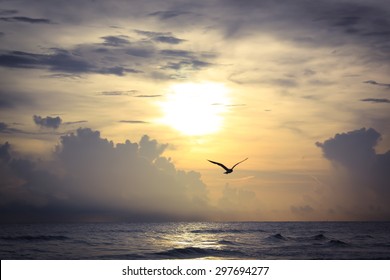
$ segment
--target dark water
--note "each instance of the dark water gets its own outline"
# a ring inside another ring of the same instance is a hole
[[[42,224],[20,225],[1,225],[0,234],[0,259],[7,259],[390,259],[390,222],[294,222],[224,223],[202,222],[200,223],[106,223],[84,224]]]

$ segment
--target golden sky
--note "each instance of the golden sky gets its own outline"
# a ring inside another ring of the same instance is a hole
[[[87,217],[156,218],[172,218],[222,220],[388,220],[390,216],[389,196],[390,192],[390,110],[389,49],[390,7],[387,1],[302,1],[231,1],[227,0],[199,1],[99,1],[35,1],[4,1],[0,10],[0,142],[1,146],[0,203],[2,222],[17,218],[21,220],[44,220],[56,215],[72,219],[79,212]],[[220,161],[230,167],[248,156],[231,174],[225,175],[222,169],[206,160]]]

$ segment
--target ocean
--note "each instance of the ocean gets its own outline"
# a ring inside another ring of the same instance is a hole
[[[220,222],[173,222],[171,223],[108,223],[60,224],[12,224],[0,226],[0,256],[1,260],[14,259],[31,260],[35,259],[56,260],[82,259],[87,260],[119,260],[126,259],[130,260],[147,259],[235,259],[306,260],[385,259],[390,260],[390,222],[234,222],[230,223]]]

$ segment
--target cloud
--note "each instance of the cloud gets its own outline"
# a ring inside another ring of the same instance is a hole
[[[11,157],[9,150],[10,150],[10,144],[7,142],[1,145],[0,146],[0,160],[1,160],[6,163],[8,163],[10,161]],[[1,128],[1,124],[0,126]]]
[[[1,17],[0,19],[1,21],[10,22],[17,22],[35,24],[53,24],[53,22],[51,20],[42,18],[33,18],[21,16],[15,16],[13,17]]]
[[[182,60],[178,62],[170,62],[165,65],[166,66],[161,67],[161,69],[165,69],[180,70],[184,69],[191,70],[197,70],[207,67],[213,64],[206,62],[194,59],[195,60]]]
[[[121,66],[118,66],[114,67],[102,68],[95,73],[106,74],[113,74],[119,76],[123,76],[127,73],[143,73],[143,71],[138,70],[130,68],[120,67]]]
[[[78,121],[74,121],[61,123],[64,125],[71,125],[85,123],[89,122],[85,120],[84,120],[80,120]]]
[[[34,115],[33,118],[34,123],[39,126],[49,128],[56,129],[61,125],[62,121],[62,120],[59,116],[55,117],[52,117],[48,116],[44,118],[43,118],[40,116]]]
[[[390,100],[385,98],[368,98],[364,99],[361,99],[361,101],[365,102],[380,103],[390,103]]]
[[[0,122],[0,133],[8,134],[19,133],[27,133],[23,131],[22,130],[10,127],[9,125],[3,122]]]
[[[127,39],[130,37],[122,35],[120,36],[108,36],[100,37],[105,40],[104,41],[103,45],[107,46],[111,46],[115,47],[129,45],[130,43],[131,42]]]
[[[14,109],[18,107],[29,106],[35,105],[33,101],[30,97],[23,93],[19,92],[14,92],[4,91],[0,90],[0,108],[3,109]]]
[[[149,123],[145,121],[135,120],[121,120],[118,122],[122,123],[126,123],[137,124],[144,124]]]
[[[242,217],[253,217],[259,215],[259,210],[261,206],[256,199],[256,193],[250,190],[240,188],[232,187],[227,183],[224,188],[221,196],[218,202],[218,208],[219,214],[223,220],[230,219],[242,219]]]
[[[177,10],[170,10],[166,11],[158,11],[148,14],[150,16],[155,16],[162,20],[166,20],[178,17],[184,15],[190,14],[190,12]]]
[[[125,91],[104,91],[100,94],[106,96],[121,96],[125,95],[126,96],[134,94],[138,92],[137,90],[127,90]]]
[[[153,37],[153,40],[157,42],[163,43],[174,44],[179,44],[185,41],[185,40],[177,38],[173,36],[169,36],[161,35],[159,36],[157,36]]]
[[[221,31],[225,38],[231,40],[240,40],[244,38],[254,36],[260,32],[297,45],[308,47],[326,46],[331,47],[354,45],[359,47],[359,51],[355,52],[355,55],[368,56],[377,62],[390,60],[388,45],[390,21],[388,15],[388,5],[383,1],[368,2],[360,1],[331,1],[321,0],[314,3],[302,0],[286,1],[238,1],[231,0],[229,1],[218,1],[218,5],[223,5],[224,9],[217,9],[209,8],[210,12],[219,17],[217,22],[212,26]]]
[[[160,51],[160,54],[165,57],[169,60],[165,65],[159,68],[166,70],[166,69],[178,71],[183,70],[199,70],[206,67],[213,65],[212,63],[205,61],[200,59],[202,55],[197,54],[191,51],[183,50],[164,49]]]
[[[129,55],[142,58],[150,58],[154,56],[155,54],[155,49],[153,46],[149,45],[143,45],[145,46],[140,45],[139,46],[135,46],[127,47],[125,52],[128,56]]]
[[[134,220],[189,219],[206,215],[209,207],[206,187],[198,172],[177,170],[171,159],[162,156],[168,145],[159,143],[145,134],[138,143],[133,143],[127,140],[123,143],[115,143],[101,137],[99,131],[94,131],[88,128],[79,128],[76,133],[62,136],[51,161],[35,160],[15,157],[11,146],[8,142],[0,146],[0,163],[1,167],[0,194],[0,217],[2,222],[12,221],[57,221],[61,220],[78,221],[84,217],[98,217],[114,220]]]
[[[376,155],[374,148],[380,139],[380,134],[375,130],[371,128],[369,129],[361,128],[363,129],[351,131],[346,133],[336,134],[334,138],[330,138],[322,143],[316,141],[316,146],[322,149],[324,157],[332,161],[337,162],[348,168],[355,169],[365,168],[368,165],[375,159]]]
[[[159,94],[150,95],[140,94],[142,95],[137,95],[134,97],[143,98],[153,98],[159,97],[163,96]]]
[[[363,82],[366,83],[379,86],[385,87],[390,89],[390,84],[386,83],[380,83],[373,80],[370,80]]]
[[[18,13],[18,10],[12,9],[0,9],[0,16],[6,16],[16,14]]]
[[[52,54],[39,54],[17,51],[12,51],[6,54],[0,55],[0,64],[1,66],[17,68],[32,68],[49,67],[51,70],[55,71],[74,72],[79,73],[84,72],[88,72],[92,71],[93,67],[90,63],[83,60],[64,50],[56,50],[56,52]]]
[[[165,56],[174,57],[186,57],[190,58],[194,57],[194,53],[192,51],[182,50],[177,50],[163,49],[165,50],[161,50],[160,53]]]
[[[303,206],[291,206],[290,209],[293,214],[300,216],[305,216],[314,212],[316,211],[309,205],[305,205]]]
[[[136,33],[140,35],[143,35],[149,38],[150,40],[161,43],[165,43],[175,45],[179,44],[187,40],[180,39],[174,36],[169,32],[153,32],[149,31],[135,30]]]
[[[206,53],[183,49],[170,49],[169,47],[177,45],[185,41],[175,36],[170,32],[157,32],[138,30],[134,30],[137,35],[141,35],[137,39],[133,39],[126,35],[110,34],[98,37],[98,42],[82,43],[76,44],[72,47],[62,48],[46,46],[47,52],[38,53],[37,51],[4,50],[0,51],[0,66],[6,68],[37,69],[41,69],[53,72],[49,77],[56,78],[69,78],[81,77],[82,74],[96,74],[122,76],[129,74],[137,74],[142,73],[143,77],[155,79],[156,75],[156,69],[161,69],[160,76],[166,79],[173,79],[186,76],[185,73],[201,70],[212,65],[210,59],[215,58],[215,54]]]
[[[59,49],[55,49],[53,54],[40,54],[17,51],[13,51],[0,55],[0,66],[14,68],[47,68],[51,71],[58,72],[65,72],[74,74],[87,73],[112,74],[118,76],[122,76],[126,73],[141,73],[142,71],[130,68],[119,66],[108,67],[95,65],[85,59],[66,50]]]
[[[339,188],[332,190],[336,193],[332,196],[344,197],[346,201],[353,199],[353,204],[355,208],[349,211],[355,211],[364,216],[364,211],[369,211],[366,213],[368,217],[373,206],[368,204],[373,201],[382,208],[381,213],[375,213],[375,219],[390,219],[390,209],[389,205],[390,189],[390,174],[388,171],[390,164],[390,150],[382,154],[378,154],[375,150],[375,148],[381,139],[381,134],[372,128],[363,128],[361,129],[338,134],[322,143],[318,142],[315,145],[321,149],[324,157],[332,163],[334,168],[334,173],[332,177],[333,184],[337,185]]]

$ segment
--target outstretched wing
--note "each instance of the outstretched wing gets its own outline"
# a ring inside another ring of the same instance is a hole
[[[208,161],[212,163],[220,166],[227,171],[229,170],[226,166],[221,163],[209,160]]]
[[[245,159],[235,164],[231,169],[232,169],[239,164],[248,159],[248,158]]]

